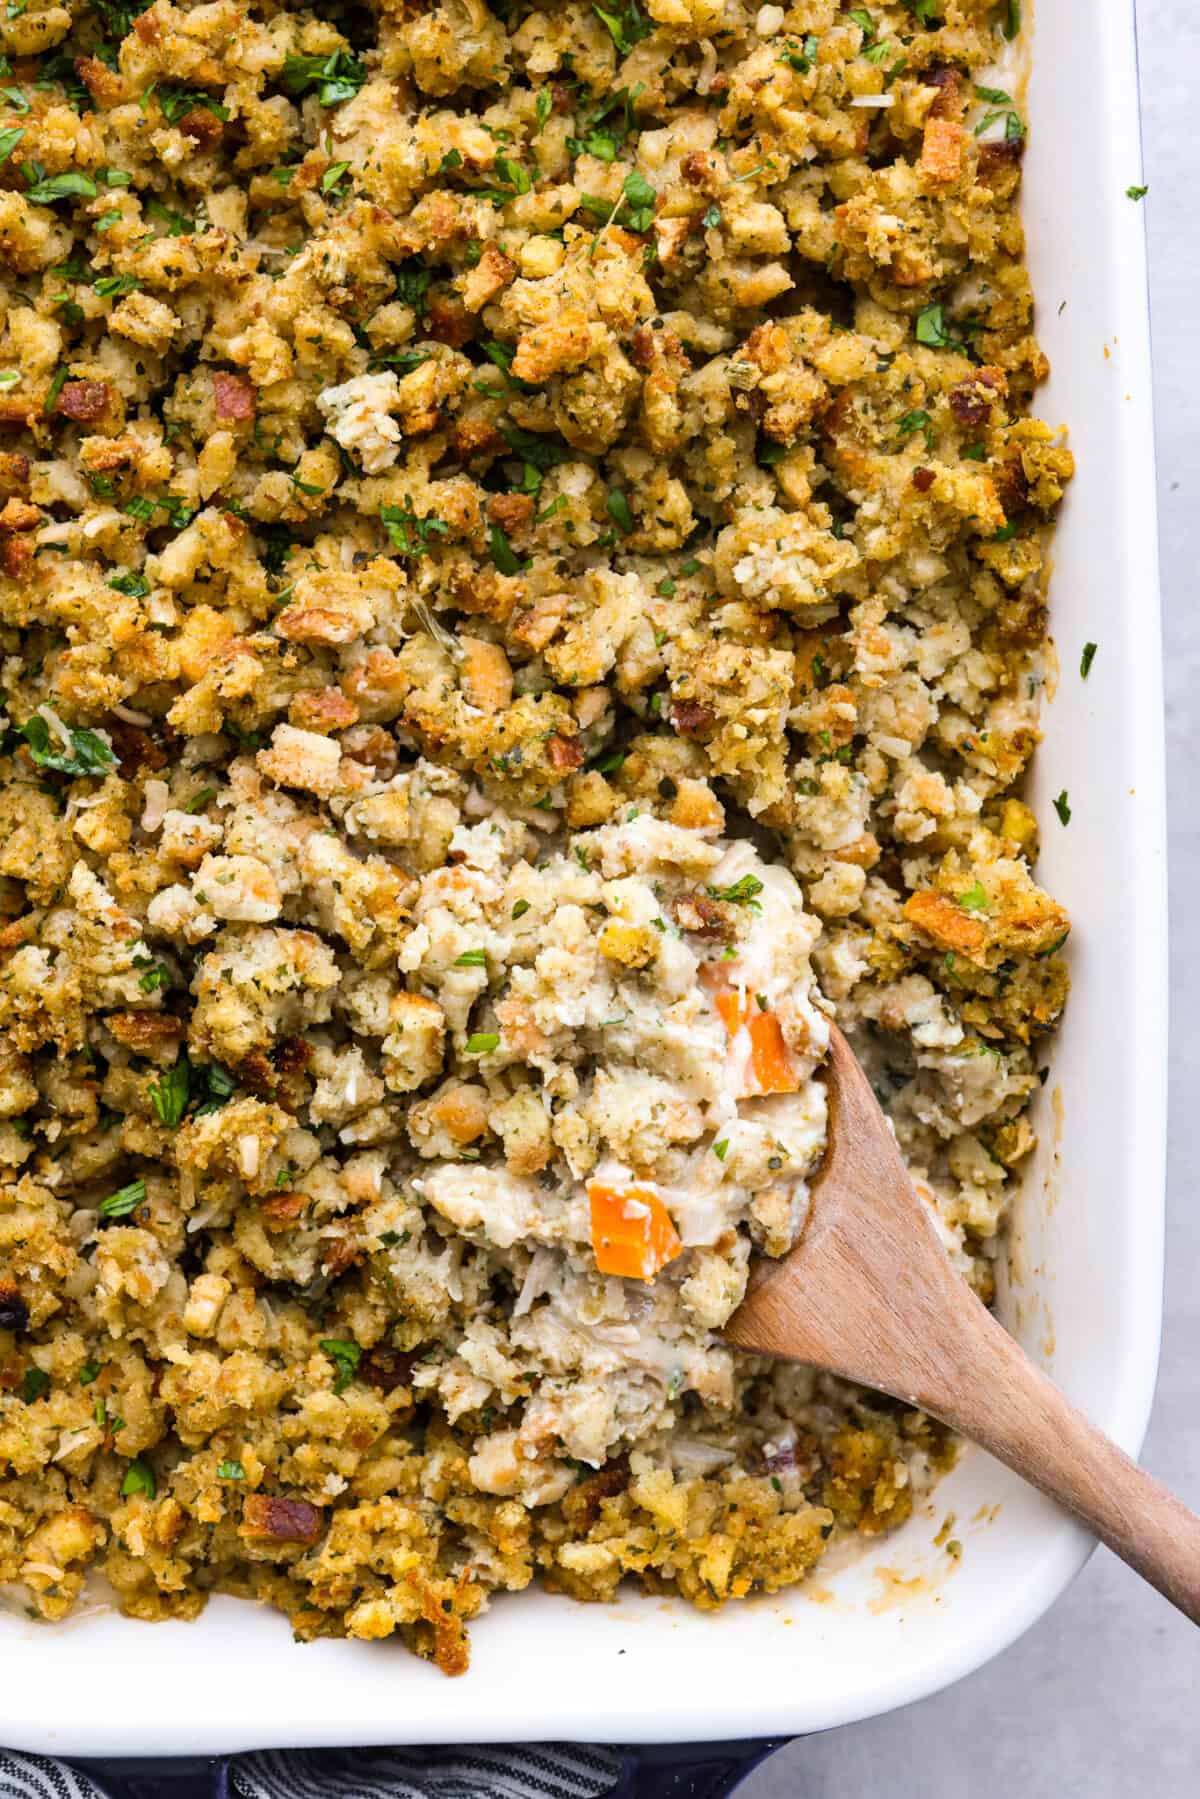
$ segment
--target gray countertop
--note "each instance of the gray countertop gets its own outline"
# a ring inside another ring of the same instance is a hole
[[[1022,1641],[987,1667],[945,1693],[888,1717],[795,1743],[759,1770],[744,1787],[745,1799],[957,1799],[968,1790],[974,1799],[1124,1799],[1140,1790],[1154,1799],[1194,1799],[1200,1789],[1200,1635],[1102,1548],[1062,1600]],[[1200,545],[1200,215],[1196,195],[1196,78],[1200,71],[1200,4],[1195,0],[1141,0],[1140,40],[1156,377],[1158,472],[1166,664],[1166,720],[1170,816],[1172,1003],[1168,1230],[1165,1323],[1158,1395],[1144,1456],[1147,1465],[1194,1506],[1200,1507],[1200,1137],[1200,1035],[1187,1002],[1200,986],[1200,632],[1196,585]],[[1081,29],[1087,29],[1087,0],[1077,0]]]

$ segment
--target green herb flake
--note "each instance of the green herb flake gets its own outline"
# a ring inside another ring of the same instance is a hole
[[[778,61],[798,72],[808,73],[814,65],[817,57],[819,41],[816,35],[809,35],[804,40],[802,49],[797,50],[791,45],[785,48]]]
[[[99,1209],[101,1216],[108,1218],[119,1218],[127,1216],[146,1200],[146,1181],[139,1178],[106,1197],[100,1204]]]
[[[597,4],[593,4],[592,11],[604,26],[619,54],[624,57],[638,42],[652,34],[655,28],[653,21],[646,18],[636,0],[624,0],[621,5],[604,8]]]
[[[70,748],[66,750],[58,733],[52,734],[48,721],[39,713],[34,715],[18,730],[28,745],[31,757],[37,766],[78,777],[105,774],[115,766],[115,758],[108,744],[96,733],[85,728],[69,730]]]
[[[420,518],[415,512],[410,499],[406,499],[404,507],[382,506],[379,516],[386,529],[392,545],[401,555],[416,558],[428,553],[432,543],[437,537],[446,535],[449,530],[448,524],[439,518],[429,515]]]
[[[478,967],[486,967],[486,955],[482,947],[465,951],[455,959],[453,966],[457,968]]]
[[[151,583],[140,573],[131,571],[121,575],[110,576],[108,586],[115,591],[130,597],[141,598],[151,593]]]
[[[1085,681],[1088,677],[1097,652],[1098,646],[1095,642],[1087,642],[1083,649],[1080,664],[1080,674]]]
[[[347,51],[338,50],[329,55],[290,54],[285,59],[282,72],[282,84],[289,95],[298,96],[316,88],[319,101],[323,107],[331,107],[353,97],[366,81],[367,69]]]
[[[245,1479],[245,1470],[243,1464],[237,1460],[224,1460],[219,1463],[217,1470],[218,1479],[233,1481],[241,1481]]]
[[[321,1339],[318,1346],[335,1362],[335,1378],[333,1388],[334,1394],[340,1394],[350,1385],[362,1356],[362,1348],[355,1341],[336,1339]]]
[[[1148,185],[1135,185],[1127,186],[1126,195],[1130,200],[1137,202],[1145,198],[1149,191]]]
[[[91,198],[99,193],[95,182],[79,171],[69,170],[57,175],[40,179],[27,188],[24,197],[31,203],[47,205],[64,198],[74,197]]]
[[[713,1144],[713,1152],[720,1161],[724,1162],[730,1146],[728,1139],[723,1139]]]
[[[186,1057],[181,1057],[170,1070],[166,1071],[150,1085],[149,1094],[157,1118],[166,1129],[174,1130],[180,1124],[189,1099],[191,1070]]]
[[[488,535],[490,555],[495,567],[500,574],[507,576],[515,576],[520,572],[521,564],[503,528],[494,524],[489,529]]]
[[[137,278],[131,274],[123,273],[98,278],[93,283],[93,289],[99,297],[106,298],[122,296],[138,289],[140,284]],[[119,218],[120,214],[113,214],[112,218]]]
[[[897,431],[902,440],[918,432],[924,435],[927,447],[931,452],[933,447],[933,432],[931,415],[926,410],[913,410],[903,416],[898,422]]]
[[[637,171],[632,171],[624,180],[623,193],[629,228],[636,234],[644,233],[652,225],[658,197],[656,189]]]
[[[475,1056],[481,1056],[492,1052],[499,1046],[500,1038],[499,1033],[487,1032],[474,1032],[468,1038],[465,1045],[465,1053]]]
[[[621,489],[610,489],[606,498],[606,509],[609,516],[623,534],[627,535],[633,532],[635,525],[627,495]]]
[[[763,882],[753,874],[746,874],[727,888],[707,887],[708,897],[714,900],[737,904],[745,904],[755,911],[762,910],[756,897],[763,889]]]
[[[524,916],[531,908],[531,902],[524,899],[520,899],[512,906],[511,917],[514,922]]]
[[[139,1457],[129,1463],[120,1490],[121,1497],[126,1498],[140,1495],[152,1500],[156,1497],[157,1487],[153,1470],[143,1458]]]
[[[918,342],[929,347],[953,349],[962,349],[961,342],[952,337],[947,328],[943,304],[937,303],[922,309],[916,317],[915,335]]]
[[[0,132],[0,163],[7,161],[13,152],[25,136],[25,127],[12,127]]]
[[[65,365],[60,365],[56,370],[52,378],[43,402],[43,413],[49,417],[55,411],[60,395],[68,377],[68,370]]]
[[[1069,824],[1072,814],[1067,792],[1064,788],[1052,803],[1061,823],[1064,827]]]
[[[46,1395],[51,1385],[50,1376],[37,1365],[32,1365],[25,1370],[20,1390],[23,1402],[27,1405],[32,1404]]]
[[[977,880],[971,887],[957,896],[957,902],[962,910],[969,912],[982,911],[986,909],[988,901],[986,892],[981,883]]]

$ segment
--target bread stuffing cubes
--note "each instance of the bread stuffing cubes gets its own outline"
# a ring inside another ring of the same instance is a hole
[[[1025,1112],[1066,993],[1067,915],[1034,881],[1039,826],[1020,795],[1055,657],[1047,637],[1045,537],[1073,468],[1059,433],[1029,414],[1042,376],[1016,202],[1026,133],[1012,60],[1011,0],[746,3],[741,0],[435,0],[361,8],[31,0],[0,23],[0,1373],[0,1580],[37,1619],[64,1617],[94,1573],[135,1618],[193,1617],[218,1589],[278,1605],[298,1636],[392,1637],[457,1674],[488,1594],[537,1582],[583,1599],[609,1598],[626,1576],[705,1607],[801,1581],[835,1538],[899,1525],[954,1451],[928,1417],[810,1371],[736,1358],[714,1335],[741,1299],[752,1254],[784,1255],[802,1226],[826,1131],[821,1066],[834,1014],[868,1065],[959,1268],[986,1298],[1012,1177],[1035,1140]]]

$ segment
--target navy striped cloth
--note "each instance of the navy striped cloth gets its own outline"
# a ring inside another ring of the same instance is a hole
[[[295,1750],[259,1751],[212,1760],[80,1762],[72,1765],[57,1759],[0,1750],[0,1799],[724,1799],[779,1742],[662,1746],[625,1750],[599,1746],[544,1744],[353,1750]]]

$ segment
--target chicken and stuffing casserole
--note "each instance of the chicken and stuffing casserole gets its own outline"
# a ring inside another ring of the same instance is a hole
[[[610,1598],[625,1576],[704,1606],[801,1581],[836,1539],[895,1527],[953,1452],[941,1426],[901,1405],[802,1369],[736,1357],[715,1335],[741,1299],[751,1254],[783,1255],[801,1227],[826,1128],[820,1067],[835,1015],[870,1069],[951,1255],[987,1298],[1011,1178],[1034,1142],[1026,1111],[1066,989],[1064,912],[1032,879],[1039,827],[1019,795],[1054,659],[1046,634],[1044,538],[1073,466],[1059,434],[1028,412],[1046,363],[1035,341],[1017,198],[1026,126],[1000,70],[1020,22],[1016,0],[798,0],[790,6],[730,0],[390,0],[309,8],[272,0],[26,0],[0,18],[0,1174],[0,1582],[37,1618],[62,1618],[94,1572],[136,1618],[193,1617],[216,1590],[273,1602],[300,1636],[400,1637],[451,1673],[467,1665],[467,1623],[499,1588]]]

